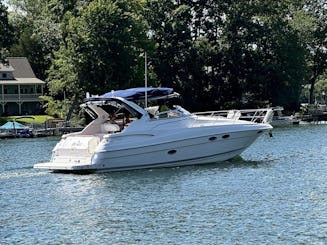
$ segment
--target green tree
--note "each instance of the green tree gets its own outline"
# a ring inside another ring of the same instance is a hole
[[[9,2],[14,12],[10,14],[10,19],[15,28],[15,43],[10,51],[10,55],[15,56],[25,56],[29,59],[34,71],[38,77],[44,80],[47,78],[46,72],[50,67],[53,57],[55,51],[59,50],[60,46],[64,44],[66,32],[66,27],[68,20],[67,15],[76,14],[78,9],[88,2],[87,1],[77,0],[68,1],[58,0],[12,0]]]
[[[12,45],[13,35],[13,29],[8,20],[8,16],[7,7],[2,4],[4,3],[0,2],[0,34],[1,32],[0,39],[0,62],[4,62],[6,50]]]
[[[45,50],[43,44],[38,36],[33,34],[33,29],[32,25],[26,18],[22,17],[17,18],[12,16],[11,21],[13,23],[15,32],[15,38],[13,44],[9,50],[10,56],[27,57],[30,62],[34,72],[39,79],[45,80],[47,76],[46,75],[46,71],[49,66],[49,59],[50,53]]]
[[[203,79],[204,74],[204,67],[203,63],[205,59],[202,59],[199,55],[201,51],[206,52],[200,48],[204,47],[195,41],[194,33],[191,28],[193,24],[193,6],[187,1],[176,1],[165,0],[161,1],[148,1],[147,8],[147,19],[149,23],[151,36],[156,44],[156,49],[152,61],[155,71],[162,86],[172,87],[182,93],[184,104],[188,107],[196,110],[201,108],[203,102],[202,97],[206,88],[202,83],[206,79]],[[197,48],[197,44],[200,49],[198,52]]]
[[[315,85],[324,73],[326,73],[327,65],[327,18],[327,6],[325,1],[303,0],[301,6],[295,11],[291,22],[293,26],[298,32],[301,38],[302,44],[306,51],[307,77],[306,75],[307,80],[310,85],[310,91],[309,102],[310,104],[314,103],[314,99]]]
[[[76,16],[71,16],[66,27],[65,45],[61,45],[60,49],[56,52],[52,67],[49,71],[49,87],[50,93],[55,99],[60,100],[66,97],[84,98],[86,92],[93,94],[101,94],[107,91],[136,86],[144,85],[144,72],[138,72],[144,69],[144,62],[140,54],[151,47],[151,44],[146,36],[147,32],[146,24],[143,20],[141,14],[143,7],[140,1],[133,1],[121,0],[117,1],[103,0],[95,0],[83,8],[81,8]]]
[[[311,94],[316,82],[326,70],[326,6],[323,1],[303,0],[244,0],[234,1],[212,0],[132,0],[75,0],[71,1],[57,0],[11,0],[25,14],[16,13],[19,18],[10,18],[15,25],[16,44],[11,48],[12,54],[22,54],[35,61],[36,72],[49,81],[49,90],[56,102],[65,101],[62,105],[54,108],[66,108],[67,99],[77,95],[83,96],[86,91],[100,95],[105,91],[143,85],[144,57],[139,55],[145,51],[148,53],[151,84],[157,84],[153,79],[157,78],[160,85],[172,87],[183,94],[185,106],[195,110],[240,107],[248,100],[248,106],[260,105],[264,102],[295,108],[299,103],[300,89],[306,78],[311,84]],[[44,72],[51,66],[48,73]]]
[[[204,108],[215,107],[238,107],[242,106],[244,95],[251,95],[248,100],[253,104],[257,101],[268,101],[274,104],[280,104],[293,106],[298,103],[300,86],[303,81],[303,50],[297,34],[288,23],[287,18],[290,14],[289,8],[291,1],[260,0],[254,1],[212,1],[208,0],[196,1],[186,1],[154,0],[148,2],[149,13],[147,16],[157,48],[155,57],[156,71],[161,82],[165,86],[172,86],[186,94],[187,105],[196,107],[200,102]]]

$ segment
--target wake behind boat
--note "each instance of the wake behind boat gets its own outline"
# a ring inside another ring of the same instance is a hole
[[[51,161],[47,163],[34,164],[34,168],[48,169],[57,172],[76,172],[115,171],[148,168],[182,166],[196,164],[203,164],[224,161],[230,159],[240,154],[256,140],[264,132],[272,129],[269,123],[272,117],[272,111],[268,109],[261,123],[211,115],[204,115],[192,114],[180,106],[176,106],[160,113],[157,106],[144,109],[132,101],[139,100],[152,100],[165,99],[179,95],[170,88],[136,88],[107,93],[99,97],[88,97],[81,106],[94,120],[80,132],[64,135],[54,148]]]

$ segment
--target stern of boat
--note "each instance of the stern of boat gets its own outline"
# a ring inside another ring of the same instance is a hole
[[[35,164],[32,168],[45,169],[56,171],[68,171],[87,170],[92,169],[91,161],[94,153],[96,149],[100,142],[100,137],[94,136],[72,136],[64,138],[59,141],[55,147],[52,152],[52,156],[50,162]]]

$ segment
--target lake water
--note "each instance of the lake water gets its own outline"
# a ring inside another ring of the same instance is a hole
[[[0,140],[0,244],[237,244],[327,244],[327,125],[313,125],[280,128],[274,129],[273,137],[263,136],[238,158],[228,162],[200,166],[147,170],[142,170],[90,175],[56,174],[32,168],[33,164],[49,160],[52,148],[59,139],[55,137],[28,139],[16,139]]]

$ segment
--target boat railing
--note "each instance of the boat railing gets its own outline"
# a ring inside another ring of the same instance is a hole
[[[215,111],[197,112],[192,114],[199,116],[204,116],[217,117],[230,119],[237,120],[244,120],[259,123],[269,123],[272,121],[273,113],[274,113],[272,109],[270,108],[266,108],[262,109],[251,109],[229,110],[221,110]]]

